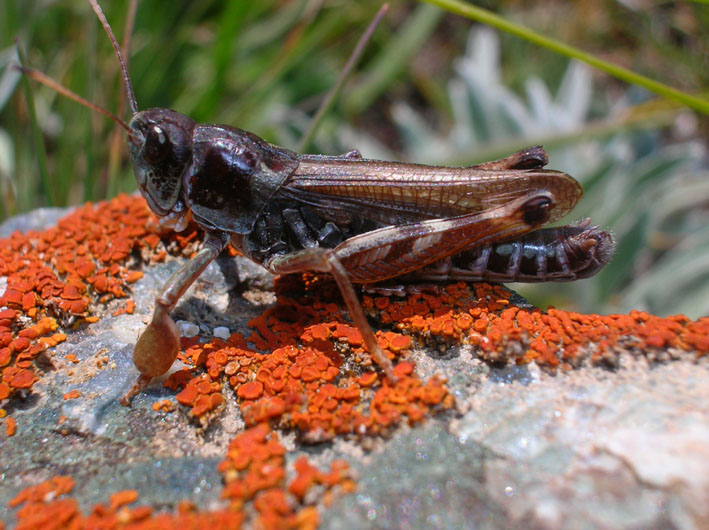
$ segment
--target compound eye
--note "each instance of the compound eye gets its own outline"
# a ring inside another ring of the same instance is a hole
[[[526,224],[533,226],[538,226],[544,224],[549,220],[553,203],[548,197],[535,197],[524,203],[522,207],[523,218]]]
[[[159,125],[151,125],[148,129],[144,145],[143,156],[145,160],[148,164],[153,165],[168,157],[172,151],[172,144],[164,130]]]

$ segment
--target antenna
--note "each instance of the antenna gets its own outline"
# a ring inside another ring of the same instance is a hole
[[[19,65],[13,65],[20,71],[32,79],[45,85],[59,93],[93,110],[104,114],[125,129],[131,138],[137,139],[136,132],[131,129],[128,124],[111,112],[83,98],[37,70]]]
[[[125,88],[132,113],[135,114],[138,112],[138,107],[134,95],[132,86],[125,61],[117,41],[107,20],[101,8],[96,0],[88,0],[92,7],[108,36],[116,53],[121,69]]]

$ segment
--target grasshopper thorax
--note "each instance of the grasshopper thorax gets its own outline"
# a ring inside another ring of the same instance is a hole
[[[129,138],[131,160],[139,189],[152,211],[160,217],[168,216],[178,202],[180,197],[182,176],[192,159],[192,137],[195,123],[190,117],[168,109],[154,108],[135,113],[129,124],[132,133]]]

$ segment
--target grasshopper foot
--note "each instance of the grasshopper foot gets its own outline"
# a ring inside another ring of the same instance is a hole
[[[152,379],[152,377],[140,375],[136,380],[132,387],[120,398],[121,405],[129,407],[133,398],[149,384]]]

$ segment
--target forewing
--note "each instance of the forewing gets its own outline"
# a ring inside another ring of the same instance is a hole
[[[441,219],[482,212],[504,205],[531,192],[549,192],[554,204],[551,214],[550,222],[562,217],[572,209],[582,194],[581,186],[568,174],[539,168],[529,169],[486,169],[478,167],[455,168],[338,157],[300,158],[298,168],[279,191],[279,195],[308,204],[334,219],[346,219],[348,215],[363,216],[391,226],[429,219]]]

